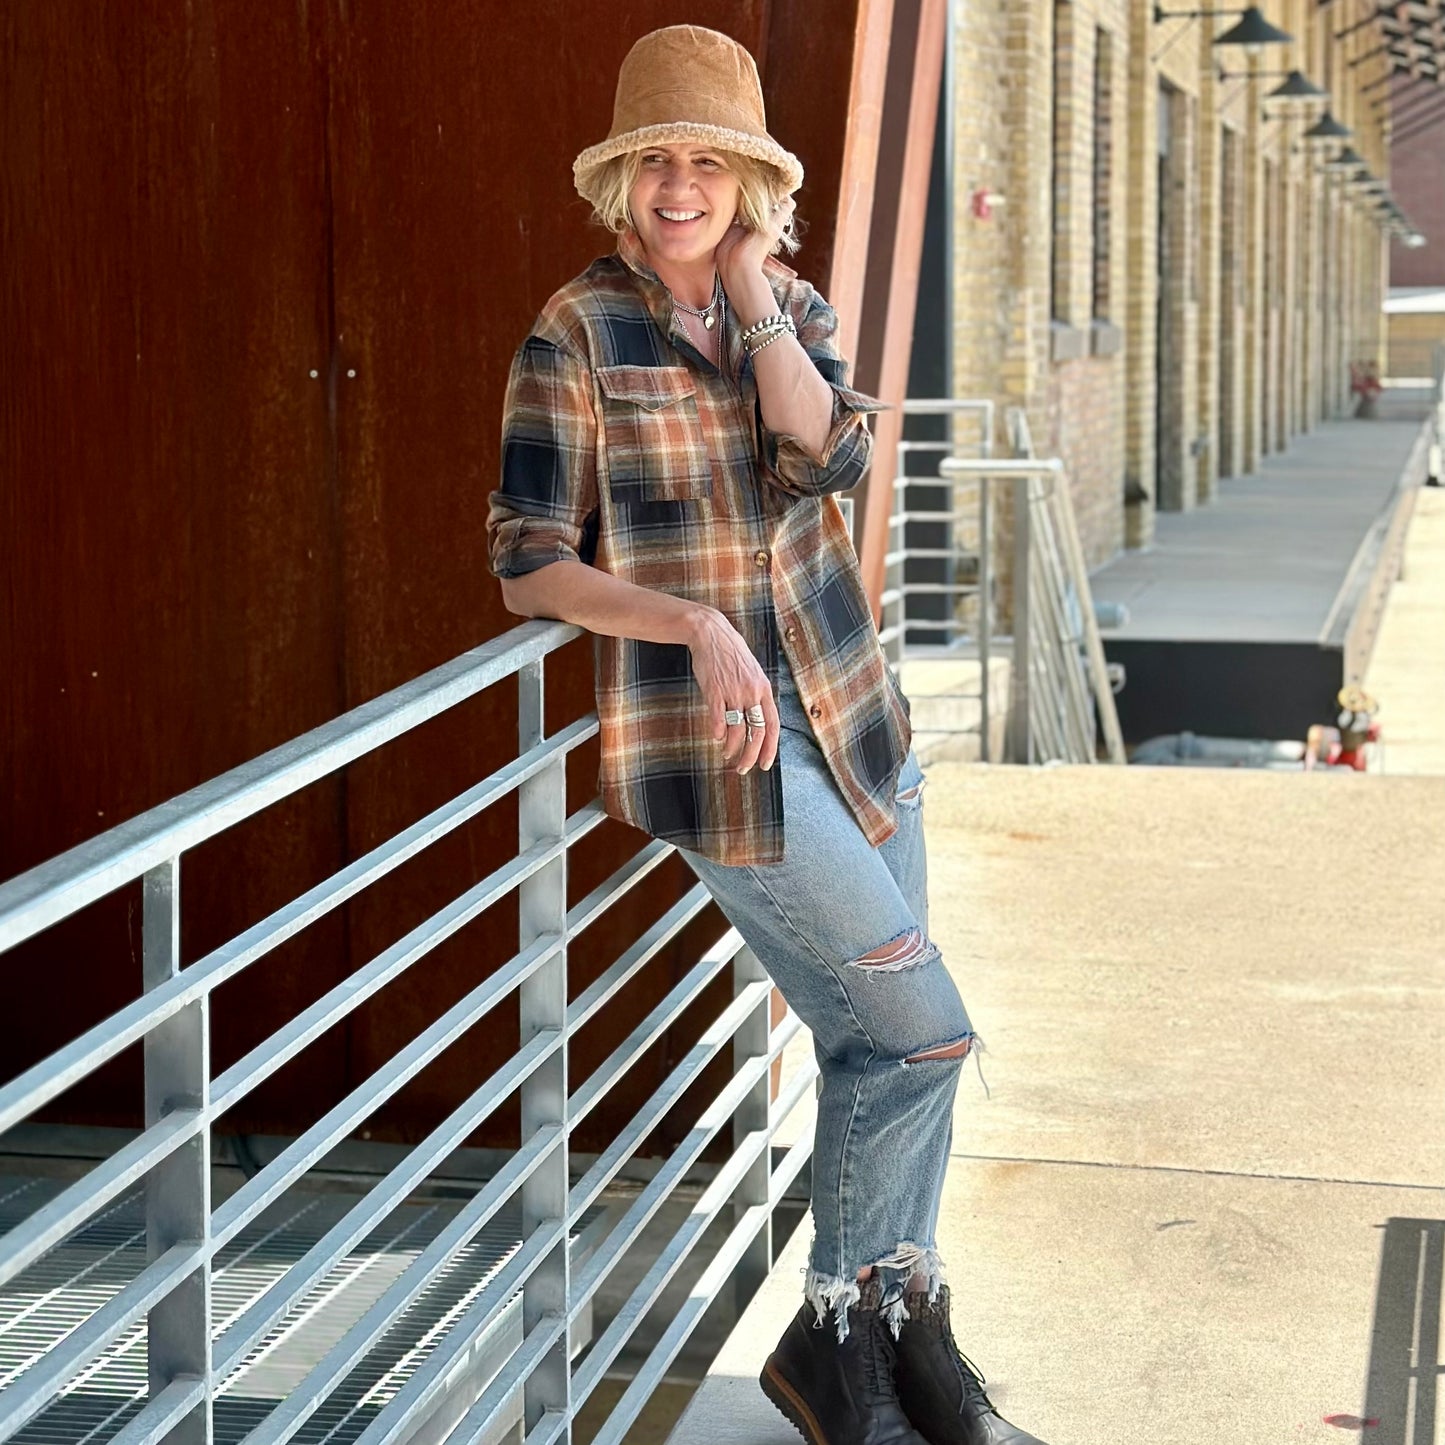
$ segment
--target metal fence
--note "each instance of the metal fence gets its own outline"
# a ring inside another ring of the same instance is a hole
[[[1007,716],[1006,755],[1011,762],[1096,761],[1096,726],[1108,761],[1124,762],[1124,752],[1064,467],[1059,459],[1035,459],[1024,416],[1010,413],[1014,458],[993,457],[994,402],[969,399],[908,399],[904,405],[906,415],[945,417],[951,434],[943,439],[905,439],[899,447],[880,636],[891,661],[962,659],[977,665],[977,692],[957,690],[937,697],[910,685],[913,703],[977,702],[980,722],[953,730],[978,733],[980,760],[991,761],[992,720],[999,709]],[[995,521],[1002,497],[1010,501],[1011,544],[1006,633],[1000,633]],[[993,684],[993,661],[999,657],[1010,662],[1008,694],[1001,698]],[[919,507],[913,496],[942,485],[946,500]],[[933,477],[909,472],[911,458],[932,463]],[[970,438],[957,424],[966,417],[978,420],[978,438]]]
[[[0,1306],[30,1310],[46,1260],[139,1194],[146,1248],[137,1268],[98,1291],[79,1318],[10,1374],[0,1394],[0,1441],[29,1439],[77,1381],[93,1377],[125,1341],[144,1337],[148,1380],[83,1435],[84,1440],[212,1445],[217,1407],[273,1345],[285,1322],[311,1306],[345,1262],[504,1101],[520,1096],[521,1147],[422,1244],[403,1255],[375,1299],[240,1437],[259,1445],[297,1439],[488,1227],[514,1217],[517,1234],[491,1271],[427,1335],[385,1393],[371,1392],[355,1438],[365,1443],[521,1439],[530,1445],[570,1439],[574,1417],[714,1220],[732,1226],[595,1439],[619,1443],[706,1309],[732,1279],[755,1286],[772,1266],[772,1213],[812,1152],[809,1128],[774,1162],[773,1135],[814,1081],[816,1066],[798,1068],[773,1099],[770,1068],[800,1026],[794,1015],[770,1025],[771,983],[736,933],[729,929],[599,1067],[576,1088],[568,1083],[569,1042],[707,903],[695,886],[594,982],[568,1001],[568,944],[671,851],[654,841],[569,909],[567,851],[604,819],[597,802],[567,815],[564,771],[569,753],[596,733],[595,715],[544,734],[544,661],[579,629],[538,620],[0,886],[0,952],[11,948],[128,883],[143,882],[143,994],[0,1089],[0,1133],[14,1127],[122,1051],[140,1044],[144,1055],[144,1129],[82,1177],[14,1215],[0,1243]],[[187,851],[495,684],[517,678],[518,757],[201,959],[180,957],[181,862]],[[211,1198],[213,1127],[224,1111],[458,930],[509,893],[519,902],[518,951],[217,1205]],[[509,794],[517,795],[519,834],[515,856],[369,961],[225,1071],[213,1075],[209,1049],[212,993],[265,955]],[[216,1261],[389,1098],[481,1018],[516,997],[522,1044],[467,1100],[237,1309],[223,1311],[214,1295]],[[611,1145],[584,1169],[573,1168],[570,1133],[713,980],[731,970],[734,996]],[[616,1315],[578,1363],[568,1347],[601,1286],[711,1142],[731,1125],[733,1150]],[[584,1260],[570,1248],[585,1217],[684,1093],[731,1047],[732,1076]],[[479,1352],[501,1319],[521,1316],[505,1351]]]

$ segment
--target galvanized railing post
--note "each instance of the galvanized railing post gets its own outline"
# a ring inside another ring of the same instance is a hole
[[[738,1314],[770,1273],[773,1263],[772,1240],[772,1216],[743,1251],[735,1276]],[[733,1072],[736,1077],[750,1059],[767,1055],[771,1030],[771,994],[764,996],[735,1034],[733,1045]],[[734,1150],[740,1146],[747,1135],[769,1126],[771,1102],[771,1070],[764,1071],[743,1098],[733,1119]],[[745,1171],[734,1195],[734,1214],[739,1218],[754,1205],[768,1204],[771,1180],[771,1150],[766,1147]],[[742,994],[752,983],[768,978],[765,970],[751,949],[743,947],[733,959],[734,997]]]
[[[569,1187],[567,1128],[567,956],[565,944],[554,957],[522,984],[520,991],[521,1042],[524,1046],[542,1030],[555,1029],[563,1034],[563,1046],[530,1076],[521,1088],[521,1129],[524,1142],[541,1126],[561,1125],[563,1140],[522,1186],[522,1239],[567,1219]],[[566,826],[565,757],[559,757],[519,789],[519,846],[523,853],[540,841],[562,839]],[[519,886],[520,945],[524,948],[543,934],[565,935],[567,903],[565,852]],[[528,1335],[549,1317],[567,1319],[571,1295],[568,1240],[565,1228],[561,1239],[526,1282],[523,1294],[523,1331]],[[524,1434],[548,1411],[570,1412],[569,1333],[566,1329],[529,1376],[524,1387]],[[536,747],[545,737],[543,660],[526,664],[518,674],[520,752]],[[570,1422],[561,1438],[570,1440]]]
[[[148,1372],[151,1398],[179,1378],[197,1377],[206,1383],[203,1402],[167,1434],[168,1445],[211,1445],[213,1437],[210,1326],[210,1120],[201,1131],[148,1173],[146,1183],[147,1253],[152,1262],[178,1244],[198,1241],[204,1248],[200,1266],[148,1312]],[[209,994],[204,995],[147,1032],[144,1043],[145,1121],[148,1128],[178,1108],[209,1110]],[[148,991],[165,983],[180,971],[180,856],[175,856],[150,869],[143,877],[142,963],[144,988]]]
[[[1012,579],[1012,619],[1013,657],[1010,676],[1009,759],[1015,763],[1027,765],[1032,762],[1031,686],[1030,577],[1033,478],[1025,473],[1015,478],[1013,488],[1013,522],[1014,544]]]

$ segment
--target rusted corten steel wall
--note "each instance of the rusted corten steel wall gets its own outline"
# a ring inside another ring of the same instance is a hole
[[[6,237],[0,353],[2,548],[0,878],[15,874],[511,628],[485,564],[485,501],[496,471],[501,402],[510,356],[549,293],[610,245],[570,186],[571,157],[607,131],[616,68],[636,36],[680,19],[724,28],[754,50],[765,74],[774,130],[807,164],[805,275],[825,283],[833,250],[857,16],[851,0],[693,0],[692,4],[486,3],[253,5],[244,0],[129,0],[124,6],[7,6],[0,16],[0,229]],[[183,956],[191,961],[515,754],[515,689],[503,687],[189,857],[183,872]],[[515,850],[515,809],[497,808],[222,990],[213,1013],[216,1071]],[[234,1112],[237,1131],[294,1133],[515,949],[515,912],[499,907],[431,955]],[[26,1022],[0,1041],[0,1075],[10,1076],[139,992],[139,895],[131,889],[0,960],[4,993]],[[437,1063],[375,1120],[374,1137],[415,1137],[516,1045],[514,1015],[501,1010]],[[722,929],[708,917],[576,1046],[572,1080],[581,1080]],[[572,966],[579,989],[691,882],[676,860],[585,937]],[[113,1125],[137,1121],[136,1056],[68,1094],[52,1117]],[[590,652],[584,641],[550,672],[552,727],[590,708]],[[573,859],[572,896],[596,886],[640,840],[609,824]],[[612,1117],[628,1117],[685,1042],[685,1026],[615,1089]],[[570,807],[594,793],[595,751],[575,758]],[[514,1121],[501,1118],[482,1142],[506,1140]],[[612,1133],[602,1110],[591,1126],[600,1141]]]

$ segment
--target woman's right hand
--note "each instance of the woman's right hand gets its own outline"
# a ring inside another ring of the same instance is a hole
[[[724,744],[723,761],[745,775],[755,764],[768,771],[776,760],[779,738],[779,716],[768,677],[732,623],[721,613],[709,608],[700,617],[690,647],[693,671],[709,713],[715,739]],[[761,707],[765,720],[763,727],[749,729],[744,725],[726,727],[724,715],[727,710],[745,711],[756,704]]]

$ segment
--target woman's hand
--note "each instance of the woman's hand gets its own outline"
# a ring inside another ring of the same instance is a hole
[[[777,203],[771,212],[768,226],[761,230],[749,230],[736,220],[717,245],[714,259],[722,284],[735,311],[742,314],[760,282],[770,303],[772,293],[763,276],[763,264],[792,220],[796,207],[795,199],[789,195]]]
[[[745,775],[756,763],[765,771],[773,767],[779,743],[779,717],[768,677],[738,632],[723,614],[710,610],[702,617],[690,646],[693,671],[710,715],[715,740],[724,742],[723,761]],[[765,717],[763,727],[726,726],[724,713],[728,710],[746,711],[757,704]]]

